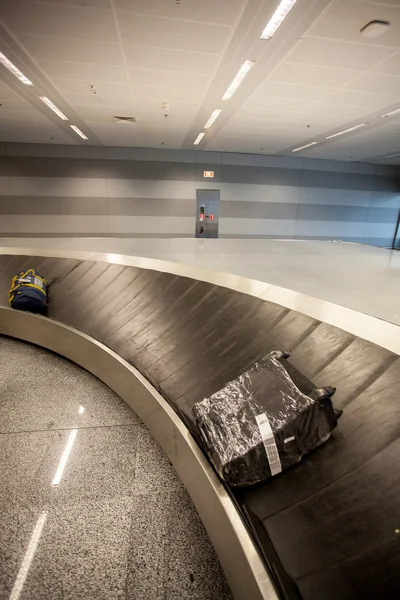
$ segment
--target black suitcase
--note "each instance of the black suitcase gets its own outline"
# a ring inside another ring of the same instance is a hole
[[[296,464],[305,455],[326,441],[337,424],[340,413],[334,410],[331,399],[336,389],[331,387],[317,388],[301,373],[287,361],[288,353],[274,352],[264,358],[212,396],[194,405],[193,414],[200,436],[209,457],[220,477],[230,486],[248,486],[265,480]]]

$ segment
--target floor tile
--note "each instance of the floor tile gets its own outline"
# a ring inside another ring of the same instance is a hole
[[[46,430],[115,425],[124,425],[138,423],[139,419],[126,403],[105,385],[86,371],[71,362],[44,350],[21,342],[0,337],[0,362],[1,366],[0,383],[0,432]],[[30,401],[35,390],[35,402]]]

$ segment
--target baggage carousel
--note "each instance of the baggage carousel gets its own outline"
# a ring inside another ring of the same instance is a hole
[[[70,357],[105,381],[126,400],[130,393],[122,372],[130,367],[146,394],[135,388],[138,397],[130,403],[160,441],[184,481],[215,546],[236,598],[276,598],[314,600],[392,599],[400,597],[400,403],[397,396],[400,385],[399,354],[318,319],[255,296],[174,273],[96,261],[10,254],[0,256],[1,306],[7,306],[7,292],[13,274],[29,266],[40,271],[50,282],[48,319],[1,308],[0,333],[32,342]],[[196,432],[191,414],[192,405],[213,393],[268,352],[279,349],[291,351],[290,361],[317,385],[336,386],[335,407],[345,412],[330,440],[295,467],[261,485],[241,490],[227,490],[221,485],[196,444]],[[155,397],[175,422],[173,428],[163,427],[153,402]],[[109,349],[114,367],[104,361],[104,346]],[[193,465],[196,460],[201,466],[201,472]],[[225,527],[226,518],[232,525]]]

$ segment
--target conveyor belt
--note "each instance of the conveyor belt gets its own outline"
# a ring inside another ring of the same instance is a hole
[[[400,403],[397,396],[400,385],[399,356],[329,325],[277,305],[221,287],[166,273],[103,263],[65,259],[1,256],[0,261],[1,302],[6,303],[6,291],[14,273],[30,265],[50,280],[49,316],[83,331],[107,345],[138,368],[174,407],[194,433],[190,413],[193,404],[219,389],[262,355],[274,349],[291,349],[291,361],[317,384],[336,385],[335,407],[346,409],[339,426],[330,441],[296,467],[265,484],[235,494],[286,597],[313,600],[392,598],[400,597],[400,510],[399,443]]]

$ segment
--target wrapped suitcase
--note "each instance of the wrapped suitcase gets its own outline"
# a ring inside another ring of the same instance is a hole
[[[194,405],[193,414],[202,441],[209,457],[220,477],[230,486],[248,486],[265,480],[296,464],[305,455],[327,441],[341,413],[334,410],[331,399],[336,389],[330,387],[318,388],[286,360],[289,354],[281,352],[273,352],[264,358],[212,396]]]
[[[47,310],[47,292],[48,284],[46,279],[33,269],[29,269],[19,273],[14,276],[9,294],[9,303],[11,308],[45,315]]]

